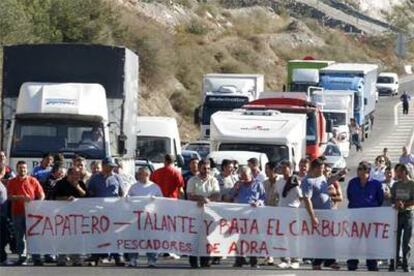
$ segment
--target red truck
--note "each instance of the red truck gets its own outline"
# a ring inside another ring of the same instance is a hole
[[[261,98],[253,101],[243,106],[244,109],[252,109],[275,110],[287,113],[299,113],[307,115],[306,132],[306,140],[307,144],[306,149],[306,154],[308,159],[312,160],[322,155],[327,141],[327,133],[332,131],[327,126],[325,118],[321,109],[311,102],[309,102],[305,93],[299,93],[291,92],[287,93],[279,92],[262,92]]]

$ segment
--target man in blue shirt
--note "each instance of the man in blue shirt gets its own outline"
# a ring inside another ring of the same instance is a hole
[[[105,158],[102,162],[102,171],[96,174],[91,177],[88,183],[88,197],[124,197],[124,191],[122,190],[123,184],[121,177],[113,172],[114,169],[117,165],[112,158]]]
[[[359,163],[357,170],[357,176],[349,181],[347,189],[348,208],[358,208],[381,207],[384,199],[384,195],[381,183],[377,180],[369,179],[370,173],[370,164],[364,161]],[[369,271],[378,271],[378,264],[377,260],[366,260],[367,266]],[[355,271],[358,267],[359,260],[352,259],[347,261],[348,270]]]
[[[262,183],[254,179],[250,168],[246,166],[241,166],[239,174],[239,180],[234,186],[231,190],[229,194],[230,198],[232,198],[235,203],[249,204],[254,207],[264,206],[265,195],[265,191]],[[233,267],[242,267],[244,261],[244,257],[236,257]],[[257,269],[257,257],[250,257],[250,266]]]
[[[113,172],[114,169],[117,165],[113,159],[108,157],[102,160],[102,171],[98,173],[93,175],[90,179],[88,183],[87,194],[90,197],[123,197],[125,194],[122,188],[123,186],[124,188],[121,177]],[[105,254],[93,254],[87,261],[93,262],[97,265],[99,263],[100,259],[105,257]],[[121,255],[117,254],[111,254],[114,258],[117,266],[124,266],[125,264]]]
[[[51,173],[53,161],[54,161],[53,155],[51,153],[47,153],[42,156],[42,160],[39,165],[34,167],[32,171],[32,176],[33,176],[42,184],[44,184]]]
[[[341,178],[346,173],[346,169],[328,179],[323,174],[325,167],[324,160],[321,158],[317,158],[311,162],[309,171],[307,176],[304,178],[301,186],[303,194],[303,202],[311,218],[312,225],[318,225],[319,223],[314,211],[316,209],[321,209],[326,210],[333,209],[334,203],[331,197],[337,191],[331,183]],[[322,262],[325,266],[336,270],[340,268],[335,259],[314,259],[312,262],[312,268],[315,270],[321,270]]]

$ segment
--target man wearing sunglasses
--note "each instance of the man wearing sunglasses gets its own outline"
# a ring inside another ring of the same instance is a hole
[[[374,179],[370,179],[370,164],[364,161],[359,163],[357,170],[357,176],[349,181],[347,189],[348,208],[360,208],[379,207],[382,205],[384,198],[384,194],[381,182]],[[369,271],[378,271],[378,264],[377,260],[368,259],[366,260],[367,266]],[[353,271],[357,270],[359,261],[357,259],[353,259],[347,261],[348,270]]]

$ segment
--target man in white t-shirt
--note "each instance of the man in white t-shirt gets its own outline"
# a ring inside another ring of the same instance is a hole
[[[210,170],[210,160],[201,160],[198,164],[199,174],[193,177],[188,181],[186,189],[188,200],[196,201],[199,207],[201,207],[211,201],[219,201],[220,197],[220,189],[219,184],[216,178],[211,175]],[[205,267],[210,267],[210,257],[202,257],[190,256],[189,261],[192,268]],[[198,263],[200,258],[200,264]]]
[[[161,197],[163,196],[160,187],[156,184],[149,180],[150,170],[146,167],[140,167],[137,173],[137,183],[131,186],[128,192],[128,197],[138,196]],[[150,267],[155,267],[157,259],[157,253],[147,253],[148,265]],[[127,255],[129,256],[129,261],[128,266],[133,266],[133,267],[137,266],[138,262],[138,253],[131,253]]]
[[[278,206],[281,207],[299,208],[300,204],[301,204],[302,192],[300,188],[300,179],[297,175],[293,175],[293,171],[294,167],[291,161],[285,160],[280,163],[281,169],[282,177],[278,178],[276,182],[276,192],[278,196]],[[299,269],[299,260],[296,258],[282,258],[278,268],[286,268]]]

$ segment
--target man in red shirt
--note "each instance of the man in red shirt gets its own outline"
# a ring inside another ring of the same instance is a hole
[[[156,170],[154,172],[151,176],[151,181],[152,181],[160,186],[162,192],[164,197],[174,198],[178,199],[183,192],[184,181],[180,171],[174,167],[173,162],[174,164],[174,159],[172,155],[166,153],[164,160],[164,167]]]
[[[19,161],[16,166],[17,174],[15,178],[9,180],[7,187],[8,193],[8,197],[11,202],[11,210],[12,218],[15,228],[17,253],[19,258],[15,265],[21,265],[25,262],[25,258],[23,255],[25,247],[24,238],[26,232],[25,209],[24,203],[33,200],[43,200],[45,197],[43,189],[38,180],[34,177],[28,175],[27,166],[26,161]],[[42,263],[39,255],[32,255],[34,265],[42,265]]]

